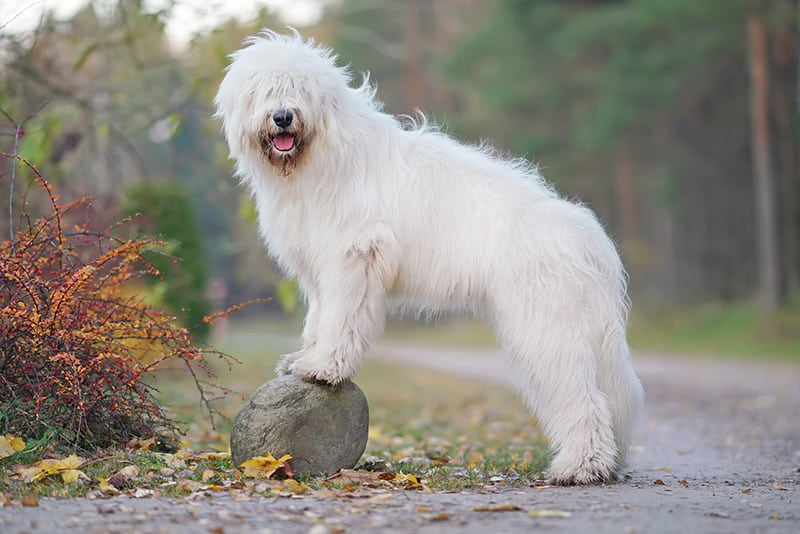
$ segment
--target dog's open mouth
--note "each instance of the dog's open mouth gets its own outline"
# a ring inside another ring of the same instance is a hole
[[[295,137],[293,134],[286,132],[282,132],[277,134],[272,137],[272,143],[275,148],[279,151],[283,152],[287,152],[291,150],[295,147]]]

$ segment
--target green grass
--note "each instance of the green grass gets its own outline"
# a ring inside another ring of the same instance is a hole
[[[745,304],[729,306],[709,305],[688,309],[678,309],[655,312],[639,312],[633,314],[629,331],[629,339],[634,349],[644,351],[658,351],[723,356],[778,359],[800,362],[800,303],[795,303],[776,312],[764,315],[753,307]]]

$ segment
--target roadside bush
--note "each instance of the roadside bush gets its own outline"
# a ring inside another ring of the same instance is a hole
[[[91,231],[86,223],[74,220],[86,217],[86,199],[60,206],[48,182],[33,167],[15,156],[4,155],[24,162],[49,201],[49,215],[34,220],[24,213],[14,237],[0,243],[0,433],[34,439],[51,434],[57,447],[86,451],[122,444],[135,437],[176,434],[179,430],[158,403],[153,389],[144,381],[156,371],[179,364],[186,367],[195,379],[201,400],[213,418],[204,355],[211,352],[194,346],[187,329],[178,325],[176,319],[123,290],[132,279],[144,276],[159,276],[157,268],[144,257],[158,253],[164,243],[146,238],[124,239],[115,236],[126,222],[99,232]]]

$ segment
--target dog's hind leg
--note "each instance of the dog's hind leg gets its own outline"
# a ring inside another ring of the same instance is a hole
[[[360,368],[366,351],[378,340],[384,329],[386,293],[391,286],[396,275],[399,256],[395,238],[385,225],[376,224],[359,233],[360,238],[340,257],[326,265],[325,270],[318,275],[316,328],[314,343],[293,355],[294,360],[288,367],[289,371],[307,380],[338,383],[353,376]]]
[[[538,313],[510,313],[497,319],[498,337],[519,378],[518,387],[542,429],[550,441],[555,453],[548,472],[549,479],[555,484],[577,484],[598,483],[613,480],[619,461],[619,453],[614,433],[612,411],[608,397],[599,389],[596,348],[588,334],[590,323],[573,304],[566,304],[556,296],[549,302],[544,302],[546,297],[542,294],[537,303]]]
[[[612,412],[616,440],[619,453],[618,462],[619,469],[625,467],[631,441],[633,427],[638,418],[644,399],[644,391],[632,363],[630,353],[625,334],[624,319],[618,318],[607,325],[601,348],[598,371],[599,384],[601,389],[609,399]]]

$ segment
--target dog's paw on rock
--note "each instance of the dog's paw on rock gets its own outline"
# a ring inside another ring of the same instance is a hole
[[[287,453],[292,455],[291,467],[294,472],[314,474],[333,473],[342,468],[353,468],[365,450],[368,435],[369,417],[367,400],[360,388],[349,379],[335,386],[307,382],[293,375],[284,375],[264,384],[259,388],[236,416],[231,433],[231,454],[235,467],[255,456],[265,456],[270,453],[277,458]]]

